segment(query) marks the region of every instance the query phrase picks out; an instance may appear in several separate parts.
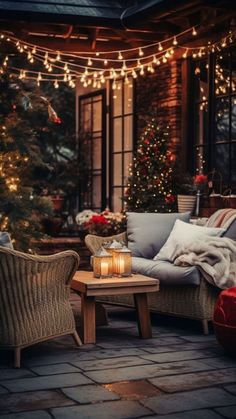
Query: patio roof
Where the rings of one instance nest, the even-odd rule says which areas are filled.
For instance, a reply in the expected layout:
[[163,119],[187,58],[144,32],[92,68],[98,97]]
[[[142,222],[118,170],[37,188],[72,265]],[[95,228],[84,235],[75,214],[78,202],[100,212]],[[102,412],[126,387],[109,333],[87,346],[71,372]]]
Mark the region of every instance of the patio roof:
[[126,49],[143,45],[161,40],[179,33],[194,25],[203,26],[198,36],[204,36],[210,29],[213,34],[219,30],[219,24],[223,28],[228,24],[233,10],[235,10],[234,2],[227,0],[174,0],[143,0],[135,1],[83,0],[71,0],[67,1],[59,0],[33,0],[29,1],[11,0],[0,0],[0,30],[37,45],[60,50],[74,51],[78,50],[83,51],[103,51],[119,49]]

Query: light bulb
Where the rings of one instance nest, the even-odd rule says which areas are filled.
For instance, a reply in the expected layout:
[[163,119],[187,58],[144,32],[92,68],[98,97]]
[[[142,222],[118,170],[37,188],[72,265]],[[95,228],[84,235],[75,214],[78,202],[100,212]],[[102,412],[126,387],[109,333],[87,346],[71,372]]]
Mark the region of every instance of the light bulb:
[[89,58],[87,63],[90,67],[93,63],[92,60],[90,59],[92,58]]
[[174,45],[176,46],[178,43],[177,39],[175,38],[177,37],[174,37],[173,44]]
[[197,32],[194,26],[192,29],[192,35],[195,36],[197,35]]
[[119,60],[122,60],[123,58],[122,54],[120,53],[122,52],[119,52],[118,57]]
[[163,45],[162,47],[161,43],[159,43],[158,50],[161,51],[163,50]]
[[142,49],[140,47],[139,49],[139,56],[143,56],[144,54]]

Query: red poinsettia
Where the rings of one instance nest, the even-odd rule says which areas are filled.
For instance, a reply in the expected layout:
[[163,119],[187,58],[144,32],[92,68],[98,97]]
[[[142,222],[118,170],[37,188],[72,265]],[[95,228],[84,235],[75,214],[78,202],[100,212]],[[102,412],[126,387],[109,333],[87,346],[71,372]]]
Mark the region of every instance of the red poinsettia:
[[93,215],[90,220],[89,223],[90,225],[90,223],[99,224],[108,224],[108,220],[102,215]]
[[165,198],[165,202],[169,204],[173,204],[175,201],[175,197],[173,195],[169,194],[167,194],[167,196]]
[[202,174],[198,175],[196,175],[194,179],[194,183],[198,186],[202,186],[206,184],[207,182],[207,176]]

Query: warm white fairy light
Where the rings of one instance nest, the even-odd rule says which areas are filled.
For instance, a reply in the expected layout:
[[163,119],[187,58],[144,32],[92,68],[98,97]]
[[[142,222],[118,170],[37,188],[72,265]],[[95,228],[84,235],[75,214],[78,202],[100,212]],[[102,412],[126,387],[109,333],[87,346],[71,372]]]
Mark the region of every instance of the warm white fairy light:
[[143,56],[144,54],[143,50],[141,49],[143,48],[139,48],[139,56]]
[[174,47],[175,46],[179,43],[178,42],[176,38],[176,36],[174,36],[173,43]]
[[[115,59],[115,50],[110,59],[98,58],[100,54],[103,56],[105,52],[90,52],[90,57],[86,56],[86,52],[75,55],[75,53],[63,52],[64,61],[59,54],[59,51],[47,50],[45,48],[37,46],[24,42],[13,37],[9,37],[10,42],[13,42],[18,50],[25,53],[30,62],[37,61],[44,63],[45,67],[50,74],[50,78],[44,77],[44,81],[50,80],[53,82],[58,79],[55,70],[61,71],[69,75],[72,73],[73,77],[82,79],[81,77],[85,69],[89,66],[90,72],[87,82],[91,79],[91,83],[94,78],[93,75],[96,72],[100,74],[101,66],[110,64],[109,66],[116,68],[116,70],[109,68],[103,70],[104,72],[102,80],[98,77],[96,82],[103,83],[109,78],[114,79],[120,76],[124,77],[131,76],[137,77],[137,70],[139,70],[138,74],[143,75],[145,69],[152,73],[155,66],[159,66],[161,62],[166,63],[174,53],[175,49],[183,48],[184,50],[182,57],[185,58],[189,55],[195,58],[204,56],[206,53],[210,53],[213,49],[219,51],[230,43],[235,39],[235,34],[231,31],[220,40],[212,44],[209,40],[206,46],[186,47],[179,45],[180,36],[188,32],[192,31],[193,37],[197,34],[195,26],[183,32],[162,41],[140,47],[117,51],[117,59]],[[77,64],[75,61],[69,62],[65,61],[67,56],[72,57],[76,57],[80,60]],[[149,48],[157,45],[159,52],[150,54]],[[131,55],[127,57],[129,51],[137,52],[140,59]],[[27,75],[27,78],[37,80],[32,73]],[[121,65],[117,69],[118,61],[121,61]],[[106,51],[108,55],[113,51]],[[66,78],[68,82],[72,78]],[[20,72],[20,68],[15,70]],[[0,72],[4,71],[1,67]],[[82,63],[86,58],[86,62]],[[160,54],[161,50],[164,53]],[[82,84],[85,80],[83,78]]]
[[55,79],[54,86],[56,89],[60,87],[59,86],[57,79],[56,81]]

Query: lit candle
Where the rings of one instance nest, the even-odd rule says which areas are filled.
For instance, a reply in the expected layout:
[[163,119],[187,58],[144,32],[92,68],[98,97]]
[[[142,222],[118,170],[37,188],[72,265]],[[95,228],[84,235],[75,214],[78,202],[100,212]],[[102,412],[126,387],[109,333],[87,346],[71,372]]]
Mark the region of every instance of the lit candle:
[[101,276],[108,276],[109,269],[108,262],[104,261],[101,261]]
[[120,256],[119,259],[119,274],[123,274],[125,271],[125,262],[122,256]]

